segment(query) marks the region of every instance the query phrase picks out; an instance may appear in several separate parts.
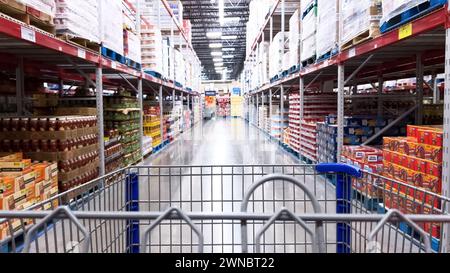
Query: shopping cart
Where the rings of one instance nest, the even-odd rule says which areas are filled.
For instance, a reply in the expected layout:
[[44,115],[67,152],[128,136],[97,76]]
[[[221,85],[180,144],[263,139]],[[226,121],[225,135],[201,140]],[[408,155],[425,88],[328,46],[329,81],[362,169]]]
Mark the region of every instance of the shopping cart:
[[144,166],[130,167],[98,179],[84,186],[62,194],[22,212],[14,211],[0,212],[0,224],[3,228],[4,237],[0,244],[2,252],[60,253],[75,252],[106,253],[298,253],[353,253],[376,252],[392,253],[415,252],[440,252],[447,251],[446,241],[440,241],[450,222],[450,217],[446,212],[449,199],[416,187],[341,164],[308,165],[184,166]]

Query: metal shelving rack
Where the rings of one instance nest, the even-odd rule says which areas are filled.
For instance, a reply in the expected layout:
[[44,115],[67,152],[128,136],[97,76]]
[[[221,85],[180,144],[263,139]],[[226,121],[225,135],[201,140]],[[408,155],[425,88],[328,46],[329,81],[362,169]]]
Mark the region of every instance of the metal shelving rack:
[[[444,124],[443,187],[442,195],[450,197],[450,1],[445,6],[407,24],[410,31],[403,32],[399,29],[393,30],[373,39],[343,51],[327,60],[300,69],[300,71],[271,84],[266,84],[256,90],[245,90],[248,104],[259,105],[261,94],[274,94],[281,91],[281,98],[285,98],[285,88],[295,88],[299,90],[302,106],[304,102],[304,92],[309,86],[331,80],[335,82],[338,93],[338,158],[343,144],[344,112],[345,99],[349,98],[345,93],[347,87],[363,84],[377,83],[381,87],[385,81],[417,77],[416,105],[404,114],[409,114],[415,111],[417,123],[420,124],[423,117],[423,75],[433,75],[445,73]],[[246,62],[251,65],[260,41],[272,41],[274,14],[277,9],[281,11],[281,21],[285,22],[286,11],[284,7],[287,0],[276,0],[274,5],[251,48],[251,52],[247,57]],[[447,224],[442,235],[443,251],[446,252],[450,250],[450,228]],[[380,87],[377,95],[370,95],[370,99],[377,99],[379,106],[382,102],[384,96]],[[269,39],[264,38],[268,31]],[[438,92],[434,92],[435,98]]]
[[[98,52],[84,48],[76,44],[67,42],[57,38],[53,35],[23,23],[7,16],[0,15],[0,68],[11,71],[15,71],[16,77],[16,94],[18,115],[24,114],[24,88],[25,74],[34,76],[51,83],[55,83],[62,86],[66,83],[83,86],[85,85],[96,89],[96,104],[99,129],[99,137],[100,175],[105,175],[105,162],[104,149],[105,145],[103,127],[104,122],[103,91],[105,86],[126,86],[134,90],[138,95],[141,111],[143,111],[143,96],[147,93],[155,93],[161,105],[161,120],[163,120],[163,100],[164,92],[175,95],[186,96],[194,101],[199,99],[200,93],[176,86],[173,82],[164,81],[138,70],[104,57]],[[191,49],[192,54],[196,57],[195,52],[189,42],[182,28],[176,20],[169,6],[165,0],[160,0],[173,19],[173,24],[178,30],[180,34],[180,47],[185,46]],[[141,24],[140,7],[133,7],[128,1],[124,2],[136,12],[138,32]],[[143,137],[143,125],[141,120],[139,132],[141,141]]]

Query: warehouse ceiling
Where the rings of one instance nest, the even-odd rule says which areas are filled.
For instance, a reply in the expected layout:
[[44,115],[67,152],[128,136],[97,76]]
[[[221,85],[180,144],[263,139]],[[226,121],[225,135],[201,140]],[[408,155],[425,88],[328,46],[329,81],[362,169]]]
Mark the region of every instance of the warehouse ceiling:
[[[203,75],[205,80],[223,80],[223,76],[217,63],[223,58],[223,67],[229,72],[225,79],[237,79],[242,70],[246,52],[246,25],[249,15],[249,4],[250,0],[223,0],[224,8],[224,21],[221,26],[219,19],[220,18],[219,9],[220,0],[182,0],[184,11],[184,18],[190,20],[192,25],[192,44],[203,66]],[[210,45],[217,46],[221,44],[221,48],[211,48]]]

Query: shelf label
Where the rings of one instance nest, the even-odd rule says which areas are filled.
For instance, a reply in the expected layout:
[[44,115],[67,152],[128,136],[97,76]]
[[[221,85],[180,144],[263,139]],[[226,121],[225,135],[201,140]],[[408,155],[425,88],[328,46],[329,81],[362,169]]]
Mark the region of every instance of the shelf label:
[[36,43],[36,38],[35,31],[26,27],[22,26],[21,27],[21,38],[28,41],[35,43]]
[[83,49],[78,48],[78,57],[81,58],[85,59],[86,57],[86,51]]
[[406,38],[412,35],[413,34],[413,30],[412,23],[410,23],[408,24],[403,26],[399,28],[399,40]]
[[117,67],[116,63],[113,61],[111,61],[111,67],[112,69],[116,69]]
[[356,56],[356,49],[355,48],[351,48],[349,51],[349,58],[351,58],[355,56]]

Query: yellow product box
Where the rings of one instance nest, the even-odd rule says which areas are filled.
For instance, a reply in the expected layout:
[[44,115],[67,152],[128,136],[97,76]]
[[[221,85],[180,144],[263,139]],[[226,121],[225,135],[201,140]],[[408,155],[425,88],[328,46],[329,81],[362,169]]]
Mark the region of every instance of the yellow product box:
[[14,210],[19,206],[27,202],[27,191],[25,190],[20,190],[15,192],[15,193],[8,196],[4,196],[2,202],[2,210]]
[[16,188],[15,187],[15,180],[11,177],[0,177],[0,197],[10,195],[14,193]]
[[33,201],[36,197],[36,188],[34,183],[32,184],[27,185],[25,189],[26,193],[26,198],[27,202]]
[[31,165],[31,160],[29,159],[23,159],[25,160],[11,161],[0,161],[0,171],[5,172],[22,172],[27,170]]
[[42,181],[43,185],[43,190],[45,191],[49,189],[53,186],[54,182],[54,180],[52,179],[48,179],[50,180],[46,180]]
[[42,181],[35,183],[35,194],[36,198],[40,199],[37,201],[41,201],[41,197],[44,192],[44,182]]

